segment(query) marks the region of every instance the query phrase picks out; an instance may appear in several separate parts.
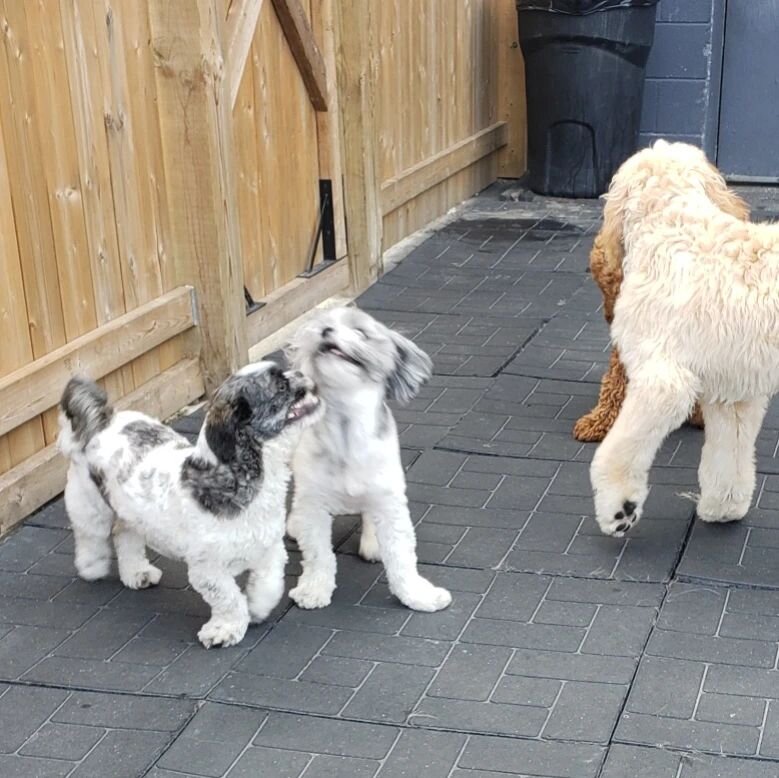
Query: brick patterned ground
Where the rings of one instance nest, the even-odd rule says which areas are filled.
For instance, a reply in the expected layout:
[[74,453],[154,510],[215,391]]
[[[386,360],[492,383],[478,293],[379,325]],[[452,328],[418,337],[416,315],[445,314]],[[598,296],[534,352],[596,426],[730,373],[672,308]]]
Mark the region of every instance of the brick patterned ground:
[[[694,522],[692,502],[680,495],[695,491],[701,433],[685,428],[672,435],[658,456],[645,518],[628,539],[603,538],[592,520],[587,469],[594,448],[571,439],[572,422],[593,404],[609,348],[597,291],[587,273],[587,254],[600,211],[597,203],[504,200],[497,185],[418,248],[360,299],[364,308],[413,337],[435,357],[436,375],[416,400],[397,413],[424,573],[454,592],[452,608],[440,614],[412,614],[390,596],[380,568],[357,559],[356,519],[338,518],[339,584],[333,605],[322,611],[300,611],[285,600],[267,624],[253,627],[240,647],[205,652],[193,640],[207,610],[187,586],[182,566],[163,561],[163,584],[153,591],[125,592],[115,579],[88,585],[73,576],[72,541],[59,500],[40,511],[0,544],[0,776],[21,776],[323,778],[501,778],[775,778],[779,770],[779,408],[771,411],[759,443],[759,489],[755,508],[740,525],[715,527]],[[773,203],[764,190],[749,193],[764,214]],[[194,437],[200,419],[187,417],[176,426]],[[299,560],[292,546],[289,581],[299,573]]]

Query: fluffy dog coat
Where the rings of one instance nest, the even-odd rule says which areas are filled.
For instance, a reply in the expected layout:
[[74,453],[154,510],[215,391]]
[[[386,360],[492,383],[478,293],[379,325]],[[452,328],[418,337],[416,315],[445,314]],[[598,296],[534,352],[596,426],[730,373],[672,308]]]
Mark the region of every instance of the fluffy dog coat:
[[418,573],[415,534],[407,505],[406,486],[396,426],[386,400],[409,401],[431,376],[431,359],[406,338],[392,331],[355,307],[327,311],[311,320],[297,335],[288,352],[293,365],[316,383],[327,407],[322,419],[304,432],[293,460],[295,494],[287,532],[296,539],[303,554],[303,574],[290,595],[301,608],[318,608],[330,604],[335,585],[336,561],[331,539],[332,515],[340,513],[362,513],[361,557],[369,561],[382,559],[391,591],[409,608],[431,612],[446,607],[452,599],[448,591],[435,586]]
[[[709,199],[721,210],[740,220],[749,218],[749,207],[738,195],[728,189],[723,176],[701,155],[691,155],[684,166],[673,162],[673,175],[665,175],[664,168],[668,163],[668,157],[662,153],[645,158],[644,166],[658,165],[653,174],[662,177],[669,188],[679,192],[695,186],[701,187]],[[621,223],[614,220],[614,212],[607,209],[602,227],[594,241],[590,256],[590,270],[603,295],[604,316],[609,325],[613,321],[614,307],[622,284],[624,249]],[[597,405],[575,423],[573,434],[576,439],[587,442],[599,442],[604,438],[616,419],[625,397],[627,377],[617,349],[613,347],[607,369],[602,379]],[[689,421],[696,426],[703,426],[703,421],[699,406],[695,407]]]
[[624,404],[614,425],[597,451],[590,469],[598,524],[606,534],[621,535],[640,518],[647,491],[648,470],[663,439],[685,419],[698,398],[705,423],[705,438],[699,470],[698,516],[705,521],[728,521],[742,518],[748,510],[755,485],[755,443],[769,400],[779,387],[779,225],[750,224],[722,211],[711,199],[703,180],[686,175],[707,165],[703,152],[689,145],[660,143],[633,156],[617,172],[607,195],[605,217],[608,224],[618,225],[625,248],[624,277],[614,311],[612,334],[629,378]]
[[[213,614],[197,635],[204,646],[233,645],[243,638],[251,619],[265,620],[283,594],[286,553],[283,540],[286,491],[290,477],[289,459],[304,426],[315,421],[319,402],[311,390],[312,383],[299,374],[285,374],[272,363],[258,363],[232,376],[215,392],[196,446],[160,422],[138,412],[113,412],[103,391],[93,382],[78,378],[71,379],[61,399],[59,446],[70,462],[65,493],[66,508],[74,531],[76,571],[88,581],[109,575],[112,531],[121,582],[134,590],[159,583],[161,571],[147,560],[146,547],[187,564],[190,583],[209,605]],[[234,579],[247,569],[250,573],[244,595]]]

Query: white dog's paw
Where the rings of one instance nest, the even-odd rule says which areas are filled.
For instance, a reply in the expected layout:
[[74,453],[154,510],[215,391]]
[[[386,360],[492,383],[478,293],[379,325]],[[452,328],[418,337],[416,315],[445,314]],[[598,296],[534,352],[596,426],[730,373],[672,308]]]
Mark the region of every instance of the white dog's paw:
[[202,645],[207,649],[218,646],[226,647],[235,645],[241,642],[245,635],[248,627],[248,620],[240,621],[212,618],[202,627],[198,633],[198,638]]
[[697,504],[697,516],[703,521],[709,523],[726,523],[743,519],[749,510],[751,503],[751,494],[746,496],[737,492],[721,496],[702,495]]
[[101,557],[87,562],[76,562],[77,571],[80,578],[87,581],[95,581],[105,578],[109,575],[111,568],[111,562],[110,558],[105,557]]
[[402,590],[395,593],[398,599],[409,608],[416,611],[433,612],[441,610],[449,606],[452,600],[451,592],[435,585],[420,576],[419,579],[410,586],[404,586]]
[[380,552],[377,539],[374,533],[361,534],[358,553],[360,557],[367,562],[377,562],[381,560]]
[[335,586],[316,578],[307,580],[303,574],[297,586],[290,591],[290,597],[300,608],[307,609],[314,609],[326,607],[331,603],[333,593]]
[[645,495],[641,494],[633,494],[629,496],[619,494],[596,492],[595,498],[596,520],[602,532],[607,535],[620,538],[624,536],[629,530],[637,524],[642,515]]
[[122,582],[127,588],[135,590],[148,588],[158,584],[162,575],[162,571],[154,565],[148,564],[146,566],[127,572],[120,571],[120,578]]

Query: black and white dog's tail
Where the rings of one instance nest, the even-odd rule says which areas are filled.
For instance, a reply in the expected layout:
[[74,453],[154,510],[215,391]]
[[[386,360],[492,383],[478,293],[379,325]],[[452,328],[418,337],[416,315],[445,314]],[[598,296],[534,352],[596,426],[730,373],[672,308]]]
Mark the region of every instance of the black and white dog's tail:
[[93,381],[76,375],[67,383],[60,402],[60,433],[58,439],[58,445],[63,454],[69,457],[82,451],[93,437],[105,429],[111,421],[114,411],[104,390]]

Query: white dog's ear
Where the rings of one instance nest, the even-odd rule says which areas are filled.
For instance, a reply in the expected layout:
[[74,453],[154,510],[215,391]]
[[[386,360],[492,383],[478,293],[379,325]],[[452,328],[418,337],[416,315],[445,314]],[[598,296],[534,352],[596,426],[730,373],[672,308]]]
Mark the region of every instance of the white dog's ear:
[[391,329],[389,333],[396,350],[394,369],[387,378],[387,397],[403,404],[407,403],[416,396],[423,385],[431,378],[433,365],[431,358],[410,340]]

